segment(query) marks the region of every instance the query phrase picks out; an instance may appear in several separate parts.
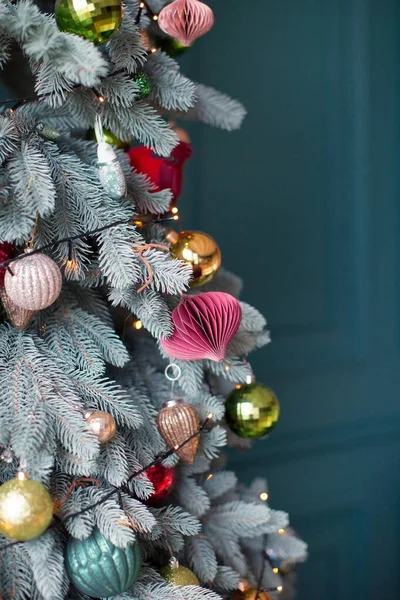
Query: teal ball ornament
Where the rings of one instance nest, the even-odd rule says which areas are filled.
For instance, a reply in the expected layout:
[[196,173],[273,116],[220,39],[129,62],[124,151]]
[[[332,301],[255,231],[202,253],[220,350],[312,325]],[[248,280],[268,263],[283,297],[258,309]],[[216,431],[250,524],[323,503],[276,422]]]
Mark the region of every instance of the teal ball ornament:
[[84,540],[70,539],[67,545],[65,557],[65,565],[69,579],[74,587],[79,591],[93,598],[108,598],[122,593],[129,589],[137,579],[141,565],[141,553],[139,544],[135,542],[126,548],[118,548],[103,536],[96,527],[90,537]]

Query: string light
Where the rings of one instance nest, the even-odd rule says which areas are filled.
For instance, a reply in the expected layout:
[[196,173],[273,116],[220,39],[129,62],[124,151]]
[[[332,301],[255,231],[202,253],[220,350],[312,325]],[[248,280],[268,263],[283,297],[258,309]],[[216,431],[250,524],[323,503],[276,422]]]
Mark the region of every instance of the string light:
[[266,492],[262,492],[260,495],[260,499],[263,501],[267,501],[268,499],[268,493]]
[[213,474],[211,472],[207,477],[207,481],[211,480],[213,478]]
[[273,567],[273,572],[274,574],[278,574],[279,572],[279,570],[276,566],[274,569]]
[[173,214],[177,214],[179,211],[180,210],[176,207],[173,207],[171,210],[171,211]]
[[153,15],[152,19],[155,21],[159,20],[158,19],[158,15]]
[[278,533],[282,535],[283,534],[285,533],[285,530],[282,528],[278,530]]
[[141,320],[137,320],[133,322],[133,327],[137,330],[139,330],[143,328],[143,324]]
[[277,590],[278,592],[282,592],[283,590],[283,586],[277,586]]

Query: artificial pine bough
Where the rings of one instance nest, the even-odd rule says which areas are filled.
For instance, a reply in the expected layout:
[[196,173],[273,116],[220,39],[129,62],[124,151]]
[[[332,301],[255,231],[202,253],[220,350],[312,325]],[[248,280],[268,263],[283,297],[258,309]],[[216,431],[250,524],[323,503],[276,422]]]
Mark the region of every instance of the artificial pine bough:
[[[228,442],[243,447],[274,428],[280,407],[271,390],[255,383],[246,355],[270,341],[264,318],[255,309],[237,299],[241,285],[237,278],[220,268],[219,248],[209,235],[191,232],[174,235],[166,228],[177,216],[174,206],[181,184],[180,168],[190,153],[189,140],[171,121],[188,118],[231,130],[238,129],[246,112],[238,102],[181,74],[175,55],[213,26],[213,12],[198,0],[153,1],[109,0],[75,3],[57,0],[54,16],[30,0],[0,0],[0,66],[6,67],[18,46],[34,78],[34,89],[25,97],[7,99],[0,107],[0,295],[4,309],[0,333],[0,592],[2,600],[70,600],[112,597],[121,600],[216,600],[220,597],[251,599],[291,595],[290,570],[306,557],[306,545],[288,528],[288,515],[268,507],[266,481],[257,479],[250,488],[240,487],[233,472],[225,471],[220,451]],[[124,153],[124,142],[144,147],[145,162],[135,169],[138,152]],[[87,131],[91,130],[98,142],[88,140]]]

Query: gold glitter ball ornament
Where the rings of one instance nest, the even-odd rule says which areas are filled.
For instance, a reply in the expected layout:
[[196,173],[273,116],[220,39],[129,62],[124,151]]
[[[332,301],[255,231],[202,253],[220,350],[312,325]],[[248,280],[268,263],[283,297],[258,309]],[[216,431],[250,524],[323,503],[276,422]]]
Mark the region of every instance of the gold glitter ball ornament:
[[104,444],[111,440],[116,434],[116,423],[113,417],[108,413],[103,411],[89,410],[84,413],[84,417],[90,429],[97,438],[101,444]]
[[178,561],[173,558],[168,566],[163,567],[160,572],[163,578],[169,583],[176,587],[182,587],[190,585],[195,585],[199,586],[200,582],[196,576],[191,570],[186,567],[179,565]]
[[103,43],[109,39],[114,32],[118,30],[122,20],[122,5],[120,0],[56,0],[55,7],[55,15],[58,28],[62,31],[75,34],[85,38],[97,44]]
[[9,265],[11,272],[7,271],[5,275],[4,284],[5,289],[8,296],[16,305],[22,308],[35,311],[44,309],[54,303],[60,294],[62,286],[62,276],[58,265],[47,255],[40,253],[31,254],[27,253],[25,257],[19,260],[14,261]]
[[[200,421],[196,410],[190,405],[186,403],[181,399],[174,399],[167,402],[165,406],[160,411],[157,418],[157,426],[160,433],[169,447],[172,448],[179,446],[194,434],[200,428]],[[197,450],[199,440],[198,436],[194,437],[177,451],[177,454],[182,461],[190,465],[194,462]]]
[[0,486],[0,533],[10,539],[21,541],[27,541],[37,537],[44,533],[50,524],[53,514],[53,504],[51,496],[44,486],[40,482],[28,479],[22,479],[16,478],[5,483]]
[[213,238],[205,233],[197,231],[184,231],[179,234],[172,230],[167,234],[166,238],[171,244],[171,252],[172,256],[184,262],[192,268],[193,275],[190,283],[190,287],[199,287],[211,281],[215,276],[221,265],[221,253],[217,244]]

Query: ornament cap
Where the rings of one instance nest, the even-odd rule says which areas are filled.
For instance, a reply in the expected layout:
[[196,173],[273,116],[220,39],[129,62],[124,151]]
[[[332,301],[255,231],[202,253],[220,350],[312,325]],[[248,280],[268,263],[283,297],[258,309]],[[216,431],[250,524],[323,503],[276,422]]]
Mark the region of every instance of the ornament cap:
[[165,236],[165,240],[171,244],[174,244],[178,242],[179,238],[179,233],[172,229],[168,229]]

